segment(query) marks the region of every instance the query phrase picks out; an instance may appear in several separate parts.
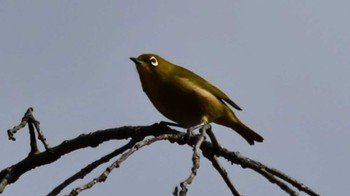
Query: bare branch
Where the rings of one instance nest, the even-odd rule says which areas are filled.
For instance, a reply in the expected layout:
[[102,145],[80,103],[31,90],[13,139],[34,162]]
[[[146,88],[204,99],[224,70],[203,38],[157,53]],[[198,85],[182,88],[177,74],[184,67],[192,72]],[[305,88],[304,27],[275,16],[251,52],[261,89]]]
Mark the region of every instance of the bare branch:
[[40,152],[38,148],[36,140],[35,129],[31,119],[29,117],[28,119],[28,125],[30,137],[30,142],[31,150],[29,154],[29,155],[36,154]]
[[14,136],[15,133],[20,129],[24,127],[27,123],[28,125],[30,136],[30,141],[31,149],[30,154],[34,154],[39,153],[39,151],[37,145],[35,134],[35,130],[37,131],[39,140],[42,142],[46,150],[50,149],[49,148],[49,146],[41,130],[40,129],[40,125],[39,121],[36,120],[33,114],[34,109],[31,107],[27,109],[27,110],[22,118],[21,123],[18,125],[7,131],[9,140],[13,140],[14,141],[16,140]]
[[212,163],[214,167],[219,173],[224,180],[227,186],[229,187],[231,191],[234,196],[241,196],[241,195],[238,191],[234,186],[228,176],[228,174],[227,172],[220,163],[216,156],[215,155],[208,159],[212,162]]
[[304,192],[310,195],[314,196],[318,196],[318,194],[302,183],[301,183],[294,179],[288,176],[282,172],[276,169],[265,166],[264,169],[270,173],[278,177],[291,184],[299,190]]
[[[200,133],[199,138],[193,148],[193,154],[192,159],[193,165],[191,171],[191,173],[187,179],[186,179],[182,182],[180,184],[181,189],[179,193],[180,196],[185,196],[187,193],[187,185],[191,184],[197,173],[197,171],[200,165],[200,147],[205,139],[206,131],[208,129],[210,129],[210,125],[209,124],[205,124],[200,130]],[[178,188],[173,192],[177,193]]]
[[120,158],[108,167],[106,169],[100,176],[96,178],[82,186],[74,189],[70,192],[69,196],[74,196],[78,195],[81,191],[83,191],[92,187],[98,183],[104,182],[108,177],[112,170],[116,168],[119,168],[122,162],[123,162],[128,158],[135,152],[145,146],[161,140],[169,139],[173,139],[177,140],[178,138],[182,136],[170,134],[164,134],[156,137],[144,140],[137,143],[129,150],[126,153],[122,154]]
[[211,143],[215,146],[213,147],[222,148],[217,139],[216,138],[216,137],[213,132],[211,126],[207,131],[207,133],[211,141]]
[[29,171],[39,166],[49,164],[57,160],[62,156],[82,148],[91,147],[96,147],[100,144],[107,141],[113,140],[117,140],[128,139],[132,138],[138,141],[142,141],[144,137],[149,136],[156,136],[168,133],[177,134],[182,137],[184,137],[184,133],[171,129],[168,127],[156,124],[149,126],[142,126],[130,127],[132,126],[125,127],[115,128],[97,131],[89,134],[83,134],[73,139],[64,141],[57,146],[52,148],[48,151],[43,152],[35,154],[31,154],[27,157],[18,163],[4,169],[0,173],[0,193],[2,193],[6,186],[17,181],[20,176]]
[[[284,182],[275,177],[274,175],[268,172],[269,170],[270,172],[269,167],[257,161],[252,160],[247,157],[242,156],[239,152],[231,152],[224,148],[220,148],[214,149],[214,152],[212,151],[213,146],[211,145],[213,144],[203,143],[202,148],[203,154],[206,156],[213,156],[210,154],[215,153],[214,154],[219,157],[220,156],[226,159],[232,163],[239,165],[243,168],[249,168],[255,171],[263,176],[267,179],[272,183],[274,183],[280,187],[281,189],[285,191],[291,195],[298,195],[298,193],[297,193],[293,190]],[[310,188],[306,188],[301,190],[307,193],[312,196],[318,196],[318,195],[314,190],[313,192]],[[304,191],[306,190],[310,190],[308,192]],[[291,177],[288,178],[292,179]],[[290,184],[293,185],[294,187],[294,184]]]
[[14,136],[15,133],[20,129],[26,126],[26,124],[27,124],[30,117],[32,113],[33,109],[31,106],[30,108],[28,108],[23,117],[19,125],[15,126],[11,129],[7,130],[9,140],[13,140],[14,141],[16,140]]
[[50,150],[48,149],[50,148],[44,135],[40,128],[40,124],[39,121],[36,120],[33,115],[32,115],[30,119],[31,124],[34,124],[35,130],[36,130],[38,134],[38,138],[43,144],[46,150]]
[[123,146],[106,155],[95,161],[83,168],[78,172],[73,175],[67,179],[51,191],[47,196],[55,196],[59,194],[63,189],[78,179],[82,179],[88,174],[102,164],[107,162],[114,157],[115,157],[122,153],[126,150],[130,148],[135,144],[135,140],[131,140],[130,142]]
[[[95,147],[104,142],[112,140],[116,140],[131,139],[129,143],[102,157],[84,168],[66,180],[49,193],[49,196],[57,194],[64,188],[79,178],[83,178],[94,169],[103,163],[107,162],[112,158],[125,152],[120,158],[107,168],[105,172],[89,183],[72,191],[72,195],[76,194],[95,185],[96,183],[105,181],[112,170],[116,168],[130,156],[140,148],[161,140],[167,140],[172,143],[175,142],[180,145],[188,145],[193,147],[192,163],[193,162],[190,176],[180,184],[180,190],[177,186],[174,191],[174,195],[186,195],[187,191],[187,185],[191,184],[197,173],[200,163],[200,152],[211,161],[213,165],[220,174],[231,191],[233,195],[238,196],[240,195],[230,180],[227,173],[218,161],[218,157],[222,157],[233,164],[239,165],[243,168],[249,168],[260,174],[290,195],[298,195],[298,193],[293,187],[312,196],[318,196],[318,194],[303,184],[281,172],[276,169],[268,167],[260,162],[250,159],[241,155],[237,152],[230,151],[220,146],[213,133],[209,125],[202,127],[199,135],[187,134],[167,127],[164,123],[147,126],[124,127],[101,130],[87,134],[83,134],[73,139],[65,141],[53,148],[49,148],[43,135],[40,130],[39,122],[32,116],[33,108],[29,108],[22,119],[21,123],[8,131],[9,140],[15,140],[14,135],[18,130],[28,125],[31,134],[32,150],[30,154],[21,161],[0,171],[0,193],[3,192],[6,186],[17,181],[21,175],[39,166],[52,163],[64,155],[83,148],[90,147]],[[45,152],[36,151],[35,130],[36,129],[40,139],[46,148]],[[206,130],[212,142],[205,141]],[[154,138],[144,140],[149,136],[153,136]]]
[[279,187],[290,195],[293,196],[298,196],[299,194],[290,187],[289,188],[288,184],[277,178],[273,175],[265,170],[261,168],[260,169],[258,173],[260,173],[262,175],[272,183],[273,183],[279,186]]

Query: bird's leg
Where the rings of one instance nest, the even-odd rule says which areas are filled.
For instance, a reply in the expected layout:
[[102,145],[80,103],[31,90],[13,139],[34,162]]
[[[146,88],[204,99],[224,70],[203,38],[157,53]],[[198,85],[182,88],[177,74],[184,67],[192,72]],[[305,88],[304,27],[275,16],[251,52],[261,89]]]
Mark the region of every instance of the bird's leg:
[[208,122],[202,122],[202,123],[193,127],[191,127],[187,130],[187,134],[190,136],[194,135],[193,134],[193,131],[196,129],[200,128],[200,131],[206,131],[206,133],[209,137],[212,143],[215,148],[220,148],[221,146],[216,138],[216,137],[213,132],[211,126]]
[[195,129],[196,131],[196,129],[204,127],[207,123],[203,122],[195,126],[191,127],[187,129],[187,133],[189,136],[193,136],[195,134],[193,133]]
[[188,133],[191,137],[193,135],[193,131],[197,129],[202,129],[207,130],[211,129],[211,124],[210,126],[209,122],[206,117],[203,117],[202,122],[199,124],[195,126],[191,127],[188,129],[187,130],[187,135]]

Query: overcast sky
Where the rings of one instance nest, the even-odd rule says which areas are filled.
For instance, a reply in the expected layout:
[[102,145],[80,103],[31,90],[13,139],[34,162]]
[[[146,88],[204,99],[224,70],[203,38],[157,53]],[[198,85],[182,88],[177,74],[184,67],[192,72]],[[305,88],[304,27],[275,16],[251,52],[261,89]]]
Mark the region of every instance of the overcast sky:
[[[350,1],[342,0],[328,1],[324,0],[294,1],[281,0],[251,1],[228,0],[216,1],[203,0],[191,1],[182,0],[172,1],[155,0],[143,1],[4,1],[0,2],[0,111],[0,169],[5,168],[23,159],[29,151],[29,136],[26,128],[16,135],[17,142],[7,140],[6,130],[18,124],[26,109],[32,106],[50,145],[55,146],[66,140],[95,130],[128,125],[148,125],[165,119],[152,105],[142,90],[135,66],[128,58],[147,52],[157,53],[172,62],[183,66],[199,74],[228,94],[244,110],[235,114],[266,139],[264,143],[251,146],[237,134],[226,127],[214,126],[214,131],[222,145],[278,169],[308,185],[322,195],[348,195],[350,155],[350,119],[350,54]],[[85,196],[100,195],[171,195],[173,188],[189,174],[191,165],[191,148],[161,142],[140,150],[113,172],[108,181],[80,194]],[[55,163],[38,168],[25,174],[13,185],[8,185],[3,195],[45,195],[57,185],[84,166],[125,143],[125,141],[113,141],[94,149],[84,149],[63,157]],[[229,164],[221,160],[238,190],[244,195],[279,196],[284,194],[279,188],[253,172]],[[230,195],[230,191],[208,161],[203,158],[198,175],[193,184],[189,186],[188,195]],[[85,180],[79,181],[65,190],[64,194],[96,176],[108,165],[104,165]]]

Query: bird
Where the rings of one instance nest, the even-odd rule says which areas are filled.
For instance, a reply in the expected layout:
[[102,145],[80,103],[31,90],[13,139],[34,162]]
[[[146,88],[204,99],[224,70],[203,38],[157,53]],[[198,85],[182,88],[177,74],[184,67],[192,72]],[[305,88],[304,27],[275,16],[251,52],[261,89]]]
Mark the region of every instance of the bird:
[[137,57],[129,57],[135,64],[141,83],[143,90],[157,110],[167,118],[177,123],[183,127],[188,129],[203,124],[208,124],[212,122],[232,129],[245,139],[251,146],[256,142],[263,142],[264,138],[240,121],[228,105],[240,111],[242,109],[223,92],[200,76],[185,68],[174,64],[156,54],[148,53],[142,54]]

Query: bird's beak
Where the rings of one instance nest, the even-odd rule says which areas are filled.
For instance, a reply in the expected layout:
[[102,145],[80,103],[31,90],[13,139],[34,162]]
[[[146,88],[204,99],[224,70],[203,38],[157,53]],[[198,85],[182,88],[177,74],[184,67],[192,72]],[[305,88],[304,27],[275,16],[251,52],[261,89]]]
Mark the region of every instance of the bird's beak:
[[140,64],[143,62],[138,59],[134,57],[130,57],[130,61],[131,60],[136,64]]

